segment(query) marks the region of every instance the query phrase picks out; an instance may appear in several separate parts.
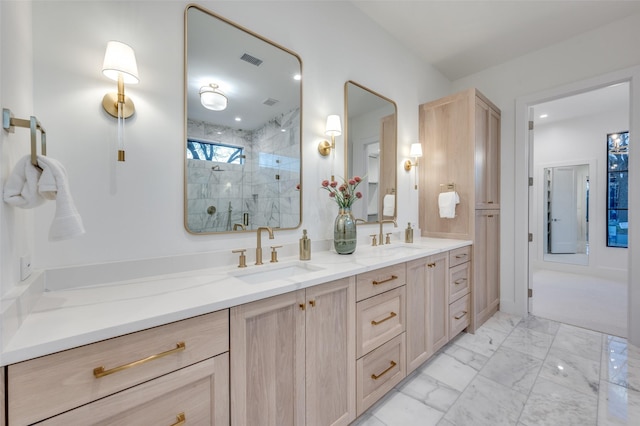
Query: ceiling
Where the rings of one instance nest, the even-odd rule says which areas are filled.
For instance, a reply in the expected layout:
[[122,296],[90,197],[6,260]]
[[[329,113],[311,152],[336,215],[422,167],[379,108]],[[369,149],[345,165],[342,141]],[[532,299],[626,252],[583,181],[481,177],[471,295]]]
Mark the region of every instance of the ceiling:
[[600,0],[537,0],[508,0],[497,1],[475,0],[466,1],[456,0],[415,0],[411,1],[395,0],[351,0],[355,6],[395,38],[436,68],[451,81],[461,78],[543,48],[569,39],[583,33],[640,12],[640,1]]

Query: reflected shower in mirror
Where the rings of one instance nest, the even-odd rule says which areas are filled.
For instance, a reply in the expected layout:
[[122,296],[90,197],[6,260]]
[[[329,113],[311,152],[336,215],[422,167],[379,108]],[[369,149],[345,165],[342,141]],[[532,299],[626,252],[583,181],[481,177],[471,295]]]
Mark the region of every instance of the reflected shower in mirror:
[[297,55],[209,11],[191,4],[185,11],[185,212],[185,227],[190,233],[199,234],[253,230],[261,226],[289,229],[299,226],[301,219],[301,61]]
[[345,85],[345,155],[347,175],[352,176],[358,175],[363,177],[363,182],[360,186],[364,202],[354,204],[352,212],[355,217],[370,222],[377,222],[384,219],[394,219],[397,214],[396,208],[397,138],[397,108],[395,102],[353,81],[348,81]]
[[546,237],[544,241],[544,261],[584,265],[588,265],[589,245],[589,164],[584,164],[544,168],[544,195],[543,214]]

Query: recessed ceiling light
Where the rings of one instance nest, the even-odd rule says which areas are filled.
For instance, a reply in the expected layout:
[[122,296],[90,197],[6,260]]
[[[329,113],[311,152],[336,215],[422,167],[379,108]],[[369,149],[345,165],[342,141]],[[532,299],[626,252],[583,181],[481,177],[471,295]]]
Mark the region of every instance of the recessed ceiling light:
[[242,121],[241,117],[235,117],[235,121],[239,122]]
[[548,116],[548,114],[542,114],[538,117],[542,119],[549,117]]

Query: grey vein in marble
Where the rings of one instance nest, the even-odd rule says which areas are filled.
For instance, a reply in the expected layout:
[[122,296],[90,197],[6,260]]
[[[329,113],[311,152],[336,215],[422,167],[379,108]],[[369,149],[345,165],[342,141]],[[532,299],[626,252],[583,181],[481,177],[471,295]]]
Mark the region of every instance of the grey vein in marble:
[[440,382],[429,376],[418,371],[419,372],[397,387],[399,391],[431,407],[443,412],[447,411],[459,396],[460,392]]
[[599,384],[599,373],[600,363],[559,349],[552,348],[549,353],[540,372],[540,376],[565,387],[590,395],[597,395]]
[[603,381],[601,384],[601,390],[599,394],[598,409],[598,425],[637,425],[640,421],[640,392],[621,386]]
[[521,393],[527,395],[533,386],[543,364],[542,360],[501,346],[494,355],[480,372],[481,375]]
[[511,426],[516,423],[525,403],[527,396],[513,391],[507,387],[482,376],[477,376],[444,417],[457,426]]
[[518,327],[526,328],[531,330],[548,334],[555,336],[559,328],[560,323],[554,321],[536,317],[532,315],[529,315],[521,320],[521,321],[518,325]]
[[508,314],[498,311],[489,319],[483,324],[483,328],[490,328],[500,332],[506,333],[510,333],[517,324],[521,321],[521,317]]
[[554,337],[551,335],[529,329],[522,327],[516,327],[507,338],[504,342],[502,346],[507,347],[522,353],[541,359],[545,358],[552,344]]
[[522,424],[528,426],[548,426],[552,425],[573,426],[595,426],[597,413],[597,397],[572,390],[556,384],[541,377],[539,377],[535,384],[519,419]]
[[420,419],[420,424],[424,426],[436,426],[442,417],[443,413],[420,402],[400,392],[393,390],[390,395],[386,400],[384,405],[373,407],[375,408],[371,411],[372,415],[386,425],[393,426],[407,425],[407,426],[415,424],[415,419]]
[[444,353],[436,354],[434,359],[430,361],[421,369],[421,373],[427,375],[440,382],[445,384],[454,389],[462,392],[475,376],[478,372],[469,366]]
[[600,333],[565,324],[561,324],[554,341],[552,347],[564,350],[598,362],[601,360],[602,338],[603,335]]
[[485,365],[489,358],[476,352],[469,350],[454,343],[446,346],[444,350],[444,353],[469,366],[478,371]]
[[476,330],[475,334],[463,334],[456,342],[456,344],[467,349],[488,357],[492,356],[506,338],[508,334],[497,330],[482,327]]

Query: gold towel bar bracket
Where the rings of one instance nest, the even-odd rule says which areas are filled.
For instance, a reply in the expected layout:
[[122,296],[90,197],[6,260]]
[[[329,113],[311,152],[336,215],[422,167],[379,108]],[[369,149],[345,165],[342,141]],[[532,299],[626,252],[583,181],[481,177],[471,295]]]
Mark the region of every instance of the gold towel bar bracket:
[[447,192],[456,191],[456,184],[454,183],[448,183],[446,184],[440,184],[440,192]]
[[40,170],[42,170],[38,164],[37,156],[36,134],[38,129],[41,133],[41,151],[43,156],[46,156],[46,132],[45,130],[35,116],[31,116],[29,120],[24,119],[14,118],[9,108],[3,108],[2,115],[2,125],[4,130],[10,133],[15,133],[15,127],[29,128],[31,135],[31,163]]

